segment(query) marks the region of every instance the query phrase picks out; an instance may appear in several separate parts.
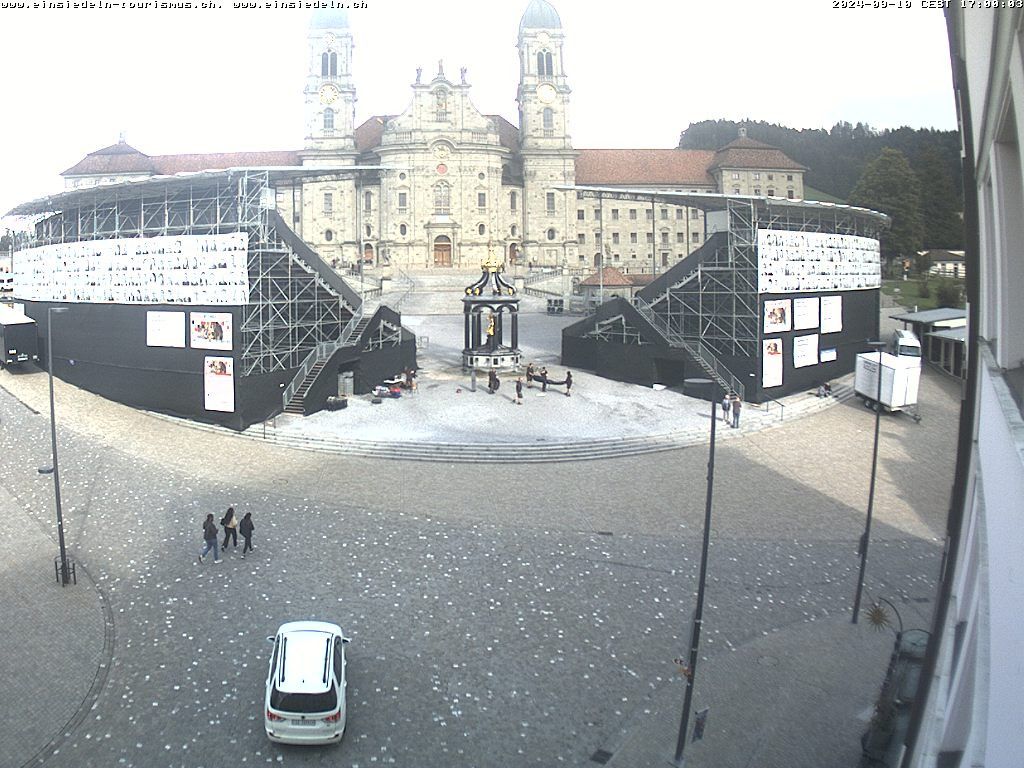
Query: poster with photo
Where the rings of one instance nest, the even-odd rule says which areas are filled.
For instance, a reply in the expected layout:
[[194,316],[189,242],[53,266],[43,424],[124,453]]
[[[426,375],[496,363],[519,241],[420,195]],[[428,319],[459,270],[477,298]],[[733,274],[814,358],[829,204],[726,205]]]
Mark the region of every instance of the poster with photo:
[[783,382],[783,342],[781,338],[763,340],[762,371],[762,387],[767,388],[781,386]]
[[793,363],[795,368],[805,367],[818,364],[818,344],[819,338],[818,334],[811,334],[793,338]]
[[824,349],[820,350],[819,359],[821,363],[837,361],[837,351],[834,347],[829,349]]
[[147,331],[146,336],[146,345],[152,347],[163,347],[184,348],[186,340],[185,312],[171,312],[149,311],[146,314]]
[[823,296],[820,301],[821,305],[820,318],[820,330],[821,334],[838,332],[842,331],[842,296]]
[[765,301],[764,308],[764,328],[763,330],[764,334],[782,332],[791,330],[791,299],[785,299],[783,300]]
[[191,312],[190,317],[190,347],[200,349],[232,350],[232,314],[225,313]]
[[810,298],[797,298],[793,300],[793,330],[805,330],[818,328],[819,324],[819,300],[817,296]]
[[234,412],[234,396],[233,359],[229,357],[204,357],[204,401],[205,409],[209,411]]

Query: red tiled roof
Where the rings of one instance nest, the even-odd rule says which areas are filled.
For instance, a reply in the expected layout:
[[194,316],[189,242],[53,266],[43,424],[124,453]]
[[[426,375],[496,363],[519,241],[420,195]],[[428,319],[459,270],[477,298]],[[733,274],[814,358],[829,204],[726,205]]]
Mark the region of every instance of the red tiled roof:
[[88,175],[140,173],[155,173],[151,158],[122,141],[89,154],[75,165],[61,173],[61,175]]
[[745,137],[741,137],[726,145],[716,152],[709,169],[728,168],[744,168],[790,170],[806,171],[807,168],[791,159],[781,150],[776,147]]
[[593,185],[612,184],[694,186],[714,186],[714,181],[707,171],[716,153],[706,150],[656,149],[581,149],[576,160],[576,183]]
[[581,286],[599,286],[603,285],[605,288],[614,287],[628,287],[634,284],[632,281],[615,267],[606,266],[600,272],[596,272],[583,280],[578,284]]
[[302,165],[298,151],[264,151],[259,152],[210,153],[157,156],[151,158],[158,173],[164,175],[186,172],[194,172],[206,170],[218,170],[237,167],[277,167]]

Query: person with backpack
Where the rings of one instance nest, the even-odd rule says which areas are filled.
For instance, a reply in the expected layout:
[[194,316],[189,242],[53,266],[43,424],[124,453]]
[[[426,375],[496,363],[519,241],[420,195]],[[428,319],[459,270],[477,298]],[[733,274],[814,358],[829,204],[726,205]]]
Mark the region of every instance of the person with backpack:
[[246,512],[239,525],[238,529],[244,540],[243,551],[241,555],[243,560],[247,551],[252,551],[254,548],[252,544],[252,537],[255,527],[252,521],[250,512]]
[[198,557],[198,562],[202,563],[207,553],[212,549],[214,554],[214,563],[221,563],[218,547],[218,529],[214,521],[214,515],[210,512],[206,517],[203,527],[203,532],[205,545]]
[[237,548],[237,534],[238,522],[233,507],[229,507],[219,523],[223,527],[224,533],[224,540],[221,546],[222,551],[227,552],[228,542],[232,539],[234,548]]

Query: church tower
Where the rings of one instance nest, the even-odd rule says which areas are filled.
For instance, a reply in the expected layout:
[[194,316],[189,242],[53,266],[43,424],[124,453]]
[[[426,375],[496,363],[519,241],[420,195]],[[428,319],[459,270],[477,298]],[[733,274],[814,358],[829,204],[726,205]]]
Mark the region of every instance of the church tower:
[[318,9],[312,16],[307,37],[308,69],[304,92],[306,127],[305,149],[303,153],[303,164],[313,166],[353,164],[355,156],[354,127],[356,94],[352,74],[353,39],[350,31],[347,11],[339,9]]
[[572,147],[568,126],[569,88],[564,68],[563,47],[564,35],[558,13],[547,0],[531,0],[519,25],[518,47],[520,60],[520,79],[517,97],[519,107],[520,145],[524,176],[524,239],[525,258],[535,263],[558,265],[576,262],[575,195],[554,187],[575,184],[575,153]]

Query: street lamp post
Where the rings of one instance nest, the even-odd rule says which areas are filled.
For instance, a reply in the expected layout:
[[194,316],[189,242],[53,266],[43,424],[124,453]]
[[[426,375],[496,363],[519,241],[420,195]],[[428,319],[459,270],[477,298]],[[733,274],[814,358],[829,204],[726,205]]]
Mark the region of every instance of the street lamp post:
[[689,664],[686,675],[687,681],[674,761],[678,768],[685,766],[684,752],[697,665],[701,630],[709,548],[714,471],[716,426],[717,420],[714,382],[709,379],[685,379],[683,384],[702,388],[709,394],[711,425],[702,549],[699,576],[697,599],[691,631]]
[[47,352],[49,384],[52,460],[52,472],[54,481],[55,501],[59,544],[60,556],[60,576],[62,586],[68,584],[70,579],[69,568],[66,550],[63,523],[60,488],[55,420],[55,410],[53,372],[53,350],[52,337],[53,315],[67,312],[67,307],[50,307],[47,311]]
[[860,608],[866,565],[873,511],[873,504],[875,492],[880,427],[882,386],[882,350],[886,344],[882,340],[867,341],[867,345],[878,351],[877,384],[875,407],[876,412],[875,419],[873,453],[870,477],[869,494],[865,526],[858,548],[858,553],[861,559],[851,622],[857,625]]

